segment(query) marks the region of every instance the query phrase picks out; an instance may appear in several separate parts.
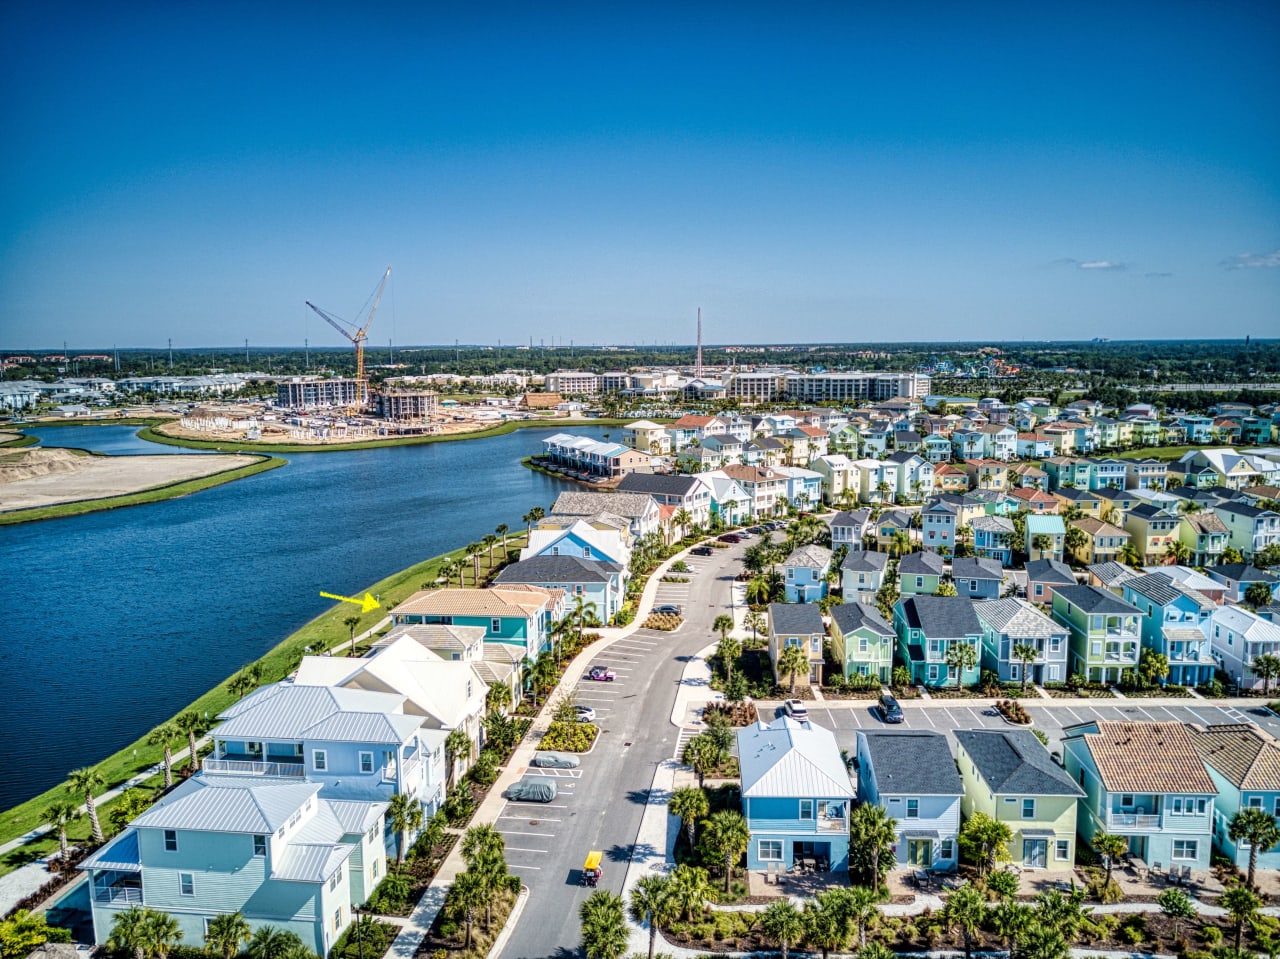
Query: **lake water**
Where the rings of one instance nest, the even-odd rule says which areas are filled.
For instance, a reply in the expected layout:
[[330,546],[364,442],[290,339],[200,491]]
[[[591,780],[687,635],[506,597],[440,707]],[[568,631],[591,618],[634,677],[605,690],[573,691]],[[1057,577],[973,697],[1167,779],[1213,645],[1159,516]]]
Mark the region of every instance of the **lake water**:
[[[476,541],[503,523],[516,530],[532,506],[549,507],[560,491],[578,487],[523,468],[519,460],[539,451],[548,430],[521,430],[489,439],[333,453],[296,454],[281,468],[182,498],[64,519],[0,527],[0,567],[8,603],[0,652],[0,810],[60,783],[71,769],[99,761],[133,741],[330,606],[319,591],[355,596],[367,585],[424,559]],[[29,430],[48,446],[76,447],[122,454],[183,452],[136,438],[137,426],[69,426]],[[602,428],[573,430],[599,439]]]

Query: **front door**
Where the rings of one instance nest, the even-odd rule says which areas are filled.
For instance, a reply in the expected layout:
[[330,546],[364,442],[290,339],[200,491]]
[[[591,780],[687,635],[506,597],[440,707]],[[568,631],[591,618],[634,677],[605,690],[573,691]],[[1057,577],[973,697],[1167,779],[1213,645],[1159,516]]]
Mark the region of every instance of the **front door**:
[[1047,864],[1047,839],[1024,839],[1023,866],[1043,869]]
[[927,839],[908,839],[908,864],[927,868],[932,866],[932,841]]

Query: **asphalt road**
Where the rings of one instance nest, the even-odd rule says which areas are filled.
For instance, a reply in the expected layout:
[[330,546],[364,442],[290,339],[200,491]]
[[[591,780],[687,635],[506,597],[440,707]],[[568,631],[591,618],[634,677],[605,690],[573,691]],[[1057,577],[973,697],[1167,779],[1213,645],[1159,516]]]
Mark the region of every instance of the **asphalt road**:
[[675,754],[680,731],[669,722],[686,660],[716,639],[710,627],[716,615],[729,609],[732,578],[738,571],[745,544],[717,551],[710,557],[688,557],[689,584],[660,584],[655,604],[675,603],[683,608],[685,622],[672,633],[641,629],[614,644],[590,664],[608,666],[619,675],[611,684],[582,679],[575,691],[576,701],[595,708],[602,733],[593,752],[583,757],[578,770],[536,770],[557,776],[558,795],[551,804],[508,802],[496,824],[506,840],[508,865],[530,889],[529,901],[501,956],[505,959],[578,956],[580,943],[578,906],[593,891],[580,885],[581,866],[589,850],[604,850],[602,888],[620,893],[657,765]]

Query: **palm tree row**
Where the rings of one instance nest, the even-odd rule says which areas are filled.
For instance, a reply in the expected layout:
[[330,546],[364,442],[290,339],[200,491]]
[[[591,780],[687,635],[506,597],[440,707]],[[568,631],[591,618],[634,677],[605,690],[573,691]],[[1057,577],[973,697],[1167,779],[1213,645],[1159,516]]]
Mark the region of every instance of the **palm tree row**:
[[[233,959],[242,952],[249,959],[317,959],[316,955],[296,933],[267,925],[253,929],[240,912],[218,914],[209,920],[205,937],[206,949],[226,959]],[[167,913],[150,907],[134,906],[114,915],[107,947],[119,953],[129,953],[136,959],[166,959],[183,939],[183,933],[177,921]]]

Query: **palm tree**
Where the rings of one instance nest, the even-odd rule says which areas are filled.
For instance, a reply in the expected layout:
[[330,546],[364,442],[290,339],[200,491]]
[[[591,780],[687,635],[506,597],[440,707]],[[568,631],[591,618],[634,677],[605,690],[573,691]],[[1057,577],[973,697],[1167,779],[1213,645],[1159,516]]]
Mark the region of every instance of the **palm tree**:
[[911,542],[910,535],[904,530],[898,529],[893,532],[891,539],[891,545],[890,554],[899,558],[907,552],[911,551]]
[[507,556],[507,538],[510,528],[508,524],[503,523],[498,525],[495,529],[495,533],[501,538],[501,547],[504,558]]
[[698,789],[702,790],[706,774],[715,770],[719,767],[723,754],[718,744],[710,735],[703,733],[696,736],[686,744],[684,754],[684,762],[692,767],[698,777]]
[[1013,959],[1066,959],[1070,954],[1067,940],[1059,930],[1050,925],[1032,920],[1029,925],[1022,930],[1016,948],[1012,954]]
[[183,937],[182,931],[176,919],[164,912],[152,909],[144,909],[145,916],[141,923],[140,942],[144,955],[158,959],[165,959]]
[[579,910],[584,953],[588,959],[620,959],[625,954],[628,938],[622,900],[620,896],[604,890],[598,890],[583,902]]
[[954,641],[949,644],[946,654],[945,661],[948,668],[956,670],[956,688],[960,689],[964,671],[975,668],[978,661],[978,654],[974,645],[966,641]]
[[1264,696],[1270,696],[1271,680],[1280,676],[1280,656],[1269,654],[1261,654],[1253,658],[1249,667],[1253,673],[1264,681]]
[[823,959],[828,959],[830,951],[844,952],[852,933],[852,920],[847,900],[847,889],[835,888],[817,894],[814,899],[805,904],[804,915],[806,927],[806,938],[810,944],[820,949]]
[[684,787],[673,792],[669,801],[669,813],[680,818],[687,834],[690,850],[694,850],[696,837],[695,824],[709,814],[709,801],[704,790],[700,788]]
[[146,946],[146,926],[151,910],[138,906],[132,906],[125,910],[117,913],[112,918],[112,926],[106,945],[113,951],[119,953],[132,953],[135,959],[144,959]]
[[471,542],[465,548],[465,554],[471,559],[473,568],[473,586],[478,586],[480,581],[479,562],[479,553],[482,547],[479,543]]
[[423,808],[417,800],[404,793],[397,793],[391,797],[387,813],[387,819],[396,835],[397,853],[397,864],[403,863],[404,834],[415,832],[422,826],[424,818]]
[[245,950],[248,959],[288,959],[292,956],[297,956],[306,951],[305,945],[296,933],[269,925],[256,928]]
[[850,818],[851,852],[856,858],[865,859],[864,878],[878,890],[883,881],[882,859],[888,861],[897,838],[896,831],[897,821],[889,816],[884,807],[871,803],[864,803],[856,808]]
[[72,771],[68,775],[67,791],[76,795],[83,795],[85,808],[91,824],[91,833],[94,840],[99,843],[104,842],[104,836],[97,813],[93,791],[106,785],[105,779],[99,771],[92,767],[83,767]]
[[1249,855],[1247,877],[1247,885],[1251,888],[1255,888],[1255,872],[1257,856],[1261,853],[1265,853],[1280,842],[1280,829],[1275,818],[1259,808],[1246,808],[1233,815],[1228,825],[1228,834],[1232,841],[1238,844],[1246,842],[1249,846]]
[[1013,901],[1005,900],[998,903],[991,909],[990,916],[993,932],[1002,939],[1011,950],[1022,934],[1032,922],[1034,913],[1030,906]]
[[71,823],[80,818],[80,809],[74,804],[65,800],[55,800],[44,809],[44,820],[48,825],[57,830],[58,834],[60,851],[60,872],[64,873],[68,870],[69,850],[67,835],[67,828]]
[[169,790],[173,784],[172,765],[173,761],[172,752],[173,743],[179,737],[180,733],[176,726],[168,722],[155,728],[149,735],[146,741],[148,745],[163,745],[164,789]]
[[1104,860],[1106,870],[1104,888],[1109,888],[1112,880],[1112,874],[1114,863],[1128,852],[1128,840],[1124,837],[1099,830],[1094,836],[1091,842],[1092,847]]
[[759,922],[761,932],[765,938],[777,944],[780,950],[782,959],[787,959],[789,948],[802,940],[806,929],[804,916],[789,900],[784,898],[771,904],[760,916]]
[[360,623],[360,617],[354,615],[343,618],[343,624],[349,628],[349,655],[353,655],[354,651],[354,634],[356,626]]
[[1038,906],[1038,919],[1040,923],[1058,932],[1065,941],[1075,940],[1091,909],[1084,907],[1085,890],[1081,888],[1075,888],[1072,892],[1066,893],[1056,890],[1050,890],[1039,894],[1036,898]]
[[711,890],[707,871],[703,868],[682,863],[671,872],[672,893],[680,915],[689,920],[705,911],[707,901],[710,897]]
[[687,535],[693,520],[692,514],[686,509],[682,507],[673,514],[672,519],[674,525],[679,527],[683,531],[683,535]]
[[463,760],[468,760],[472,757],[473,745],[471,738],[463,728],[455,728],[448,733],[444,744],[445,754],[448,764],[449,779],[451,784],[455,783],[458,773],[458,761]]
[[482,539],[482,544],[487,550],[487,569],[492,570],[494,564],[493,557],[493,550],[499,541],[497,536],[493,534],[486,534]]
[[744,625],[752,630],[752,635],[753,643],[758,640],[758,634],[767,630],[767,622],[763,614],[756,610],[750,610],[746,615],[744,619]]
[[1013,645],[1012,654],[1013,658],[1022,664],[1021,677],[1021,692],[1025,694],[1030,667],[1035,661],[1039,654],[1037,649],[1033,644],[1026,642],[1020,642]]
[[654,875],[643,876],[633,887],[629,895],[629,914],[633,921],[642,925],[647,922],[649,926],[649,944],[648,959],[654,959],[658,925],[674,920],[678,915],[678,907],[675,900],[670,879]]
[[732,681],[733,666],[742,652],[742,645],[736,638],[723,636],[717,648],[717,653],[726,670],[726,682]]
[[1012,838],[1012,831],[1007,824],[981,812],[975,812],[962,826],[959,836],[960,849],[977,862],[980,876],[985,876],[994,866],[997,861],[1008,856],[1007,846]]
[[227,686],[227,691],[235,695],[239,699],[243,699],[244,695],[256,688],[256,685],[252,677],[246,671],[241,671],[234,676],[229,682]]
[[744,569],[753,576],[761,574],[768,566],[772,550],[768,543],[761,541],[750,546],[744,552],[742,561]]
[[471,947],[475,918],[488,902],[490,895],[482,876],[476,872],[465,870],[457,875],[446,896],[446,908],[451,916],[463,919],[465,926],[464,950]]
[[469,828],[463,838],[462,853],[469,870],[479,876],[488,893],[485,903],[486,916],[485,921],[486,932],[490,928],[492,920],[492,907],[495,895],[508,885],[509,874],[505,858],[505,842],[503,836],[491,825],[483,824]]
[[966,959],[971,959],[974,937],[987,919],[988,909],[985,894],[974,885],[968,885],[955,890],[949,895],[943,911],[943,918],[949,929],[959,928],[963,939]]
[[558,673],[556,660],[551,653],[543,651],[534,662],[530,670],[531,688],[533,695],[535,706],[537,705],[537,695],[539,690],[549,689],[555,684]]
[[846,890],[847,894],[846,906],[858,933],[859,946],[864,948],[867,944],[866,936],[869,929],[873,927],[879,918],[878,904],[882,897],[878,890],[862,886],[855,886]]
[[785,675],[790,677],[790,693],[794,696],[797,674],[809,675],[809,660],[805,650],[798,646],[786,646],[778,656],[777,665],[779,679]]
[[1244,924],[1253,920],[1262,901],[1248,886],[1235,883],[1227,888],[1219,898],[1218,905],[1225,910],[1235,925],[1235,933],[1234,946],[1238,953],[1241,947],[1242,935]]
[[222,954],[223,959],[234,959],[241,952],[241,947],[252,939],[252,930],[244,916],[239,912],[220,914],[209,920],[205,937],[206,944]]
[[1180,540],[1171,540],[1166,547],[1165,557],[1170,565],[1179,565],[1184,564],[1190,559],[1190,547],[1185,543]]
[[1053,549],[1054,543],[1053,537],[1049,534],[1045,533],[1037,533],[1032,536],[1031,544],[1033,551],[1039,554],[1037,558],[1043,559],[1045,553]]
[[750,578],[747,584],[744,597],[747,603],[752,606],[763,606],[769,603],[773,597],[770,583],[764,574]]
[[1130,567],[1136,569],[1142,566],[1143,558],[1135,546],[1130,542],[1126,542],[1122,547],[1117,555],[1121,563]]
[[486,709],[491,713],[503,714],[512,704],[512,691],[505,681],[495,681],[490,683],[486,696]]
[[731,891],[732,867],[747,849],[750,842],[750,832],[746,820],[740,813],[730,810],[723,810],[714,814],[702,823],[702,844],[708,848],[712,855],[722,861],[725,867],[725,892]]
[[539,506],[535,506],[527,513],[522,516],[522,520],[526,523],[526,541],[531,535],[532,525],[544,518],[546,514],[545,509]]
[[176,717],[173,724],[181,731],[186,733],[188,738],[189,757],[186,774],[189,776],[194,774],[198,766],[198,760],[197,737],[205,732],[207,725],[200,713],[195,710],[188,710]]

